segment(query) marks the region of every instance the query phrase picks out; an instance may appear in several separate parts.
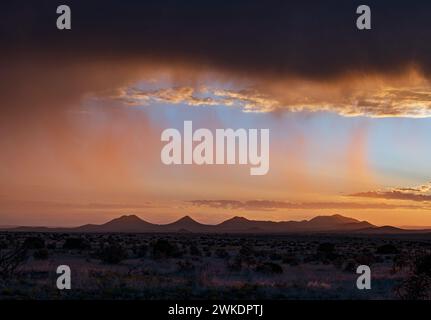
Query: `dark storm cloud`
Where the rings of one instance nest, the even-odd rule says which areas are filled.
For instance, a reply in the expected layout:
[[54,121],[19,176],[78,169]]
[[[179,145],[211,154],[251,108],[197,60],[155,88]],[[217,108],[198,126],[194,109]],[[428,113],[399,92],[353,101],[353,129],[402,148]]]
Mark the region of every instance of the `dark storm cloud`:
[[[372,9],[372,30],[360,31],[356,28],[356,7],[364,2],[343,0],[267,1],[247,0],[227,1],[223,0],[187,1],[159,0],[155,1],[85,1],[2,1],[0,13],[0,93],[1,103],[0,134],[16,131],[21,127],[28,131],[28,125],[60,118],[64,110],[79,106],[84,98],[89,95],[113,97],[122,88],[133,86],[137,81],[150,78],[164,68],[177,80],[176,87],[186,86],[207,71],[218,74],[212,80],[231,80],[250,84],[251,88],[241,93],[241,101],[252,101],[247,110],[273,111],[282,110],[319,110],[332,111],[342,115],[392,116],[422,117],[431,115],[430,91],[431,53],[431,21],[429,17],[431,6],[430,1],[365,1]],[[72,11],[72,30],[56,30],[57,9],[58,4],[69,4]],[[224,94],[239,96],[236,92]]]
[[[289,74],[307,78],[329,77],[353,71],[387,73],[398,72],[413,62],[427,73],[431,71],[431,20],[431,1],[352,1],[340,0],[314,1],[310,0],[294,1],[263,1],[243,0],[231,1],[213,0],[169,1],[165,0],[149,1],[61,1],[72,7],[72,31],[58,31],[55,26],[57,1],[12,1],[3,4],[0,11],[2,56],[30,58],[34,55],[49,52],[58,60],[66,57],[103,59],[121,57],[145,57],[159,61],[176,61],[182,63],[202,64],[246,74],[267,74],[273,76]],[[356,6],[367,3],[372,9],[372,31],[360,31],[356,29]]]

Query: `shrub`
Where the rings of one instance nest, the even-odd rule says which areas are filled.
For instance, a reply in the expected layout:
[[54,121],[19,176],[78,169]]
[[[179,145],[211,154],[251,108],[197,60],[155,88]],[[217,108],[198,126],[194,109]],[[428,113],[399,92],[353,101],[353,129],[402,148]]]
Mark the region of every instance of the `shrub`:
[[271,262],[267,262],[260,264],[256,267],[256,271],[259,272],[267,274],[279,274],[283,273],[283,271],[282,267],[278,264]]
[[287,254],[282,257],[282,262],[289,265],[293,266],[297,266],[299,263],[298,259],[295,255]]
[[117,244],[109,244],[104,246],[98,251],[97,255],[100,260],[105,263],[112,264],[117,264],[121,262],[123,260],[127,258],[127,254],[125,250],[121,245]]
[[33,257],[38,260],[44,260],[48,259],[49,255],[49,254],[48,250],[44,249],[38,249],[40,250],[36,250],[33,254]]
[[362,254],[355,257],[356,262],[360,265],[367,265],[369,266],[376,262],[376,259],[373,254]]
[[201,256],[202,254],[198,247],[194,245],[190,246],[190,254],[194,256]]
[[269,258],[272,260],[281,260],[282,258],[283,257],[279,254],[274,252],[272,253],[270,253]]
[[358,265],[353,259],[349,259],[343,263],[342,266],[343,271],[350,272],[355,272]]
[[51,250],[55,250],[56,248],[56,244],[54,243],[50,243],[46,245],[47,249]]
[[190,272],[195,270],[195,267],[192,262],[188,261],[189,260],[185,261],[181,260],[177,263],[179,273],[180,272]]
[[148,246],[145,244],[143,244],[134,249],[136,255],[140,258],[141,258],[145,257],[148,251]]
[[419,275],[423,275],[426,276],[431,277],[431,254],[426,254],[428,255],[423,255],[417,258],[415,262],[415,273]]
[[335,245],[332,243],[320,243],[317,249],[318,253],[328,254],[333,253],[335,249]]
[[227,268],[231,271],[235,271],[238,272],[242,270],[242,261],[240,257],[238,256],[231,261],[227,264]]
[[229,253],[223,248],[217,248],[215,252],[215,254],[217,257],[222,259],[229,258]]
[[338,257],[339,259],[339,254],[335,253],[335,245],[332,243],[321,243],[317,248],[317,259],[326,264],[330,262],[336,261]]
[[158,239],[157,241],[152,244],[152,251],[154,258],[171,257],[180,257],[181,253],[178,247],[167,240],[162,239]]
[[396,289],[396,293],[401,299],[410,300],[418,300],[420,299],[427,300],[431,299],[431,254],[427,253],[422,253],[411,258],[407,261],[405,260],[398,264],[394,271],[398,271],[405,267],[409,267],[409,276],[398,285]]
[[429,277],[425,277],[418,275],[414,274],[405,280],[396,288],[396,292],[399,297],[404,300],[426,300],[431,299],[431,294],[430,290],[431,286],[431,280]]
[[384,244],[386,245],[379,246],[376,251],[377,254],[398,254],[399,252],[398,248],[391,244]]
[[63,249],[70,250],[84,250],[90,248],[90,246],[85,239],[81,238],[67,238],[63,246]]
[[40,249],[45,248],[45,242],[42,238],[38,237],[27,237],[24,242],[23,245],[26,249]]
[[5,278],[9,277],[13,275],[17,272],[18,268],[27,261],[27,249],[23,246],[15,246],[14,248],[6,250],[0,250],[0,278]]
[[0,250],[5,249],[9,248],[8,247],[8,245],[6,241],[0,241]]
[[250,247],[246,245],[244,245],[240,248],[239,253],[240,255],[245,256],[249,256],[254,255],[254,250]]
[[210,247],[206,246],[203,248],[204,254],[205,256],[210,257],[212,255],[212,251],[211,251]]

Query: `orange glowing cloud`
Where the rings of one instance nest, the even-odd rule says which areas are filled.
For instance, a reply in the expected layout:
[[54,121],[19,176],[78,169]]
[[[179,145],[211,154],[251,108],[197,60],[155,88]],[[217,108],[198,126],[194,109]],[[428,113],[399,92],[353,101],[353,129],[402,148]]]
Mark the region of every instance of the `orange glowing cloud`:
[[[245,80],[240,76],[231,73],[209,72],[214,76],[214,80],[220,79],[225,81],[234,80],[241,89],[225,89],[206,85],[188,86],[188,82],[176,72],[174,86],[155,90],[145,90],[134,87],[121,89],[119,96],[113,97],[130,105],[148,105],[155,102],[160,102],[177,104],[181,103],[193,106],[214,106],[218,105],[239,107],[246,112],[273,112],[288,111],[292,112],[307,111],[329,111],[345,116],[392,117],[404,117],[419,118],[431,116],[431,83],[421,72],[414,68],[409,68],[397,74],[388,76],[376,74],[350,74],[334,79],[323,81],[316,81],[298,78],[287,75],[283,77],[249,77]],[[206,78],[208,73],[197,70],[193,68],[180,70],[187,74],[194,74],[193,79]]]

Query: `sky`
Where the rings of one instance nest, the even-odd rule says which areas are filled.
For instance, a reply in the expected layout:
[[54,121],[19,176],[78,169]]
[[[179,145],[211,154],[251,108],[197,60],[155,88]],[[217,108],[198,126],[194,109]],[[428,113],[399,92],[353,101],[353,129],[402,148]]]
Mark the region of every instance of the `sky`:
[[[423,1],[367,1],[372,11],[372,30],[359,31],[356,27],[358,1],[186,1],[130,1],[74,1],[69,3],[72,13],[72,30],[56,30],[56,1],[6,1],[0,14],[0,113],[0,225],[28,225],[71,226],[89,223],[101,223],[124,214],[136,214],[153,223],[167,223],[188,214],[202,223],[217,223],[236,215],[259,220],[300,220],[328,214],[341,214],[380,225],[411,226],[431,226],[431,45],[430,4]],[[247,165],[191,165],[165,166],[159,158],[164,144],[159,138],[166,128],[182,129],[183,123],[190,120],[195,128],[270,129],[270,168],[267,175],[251,176]]]

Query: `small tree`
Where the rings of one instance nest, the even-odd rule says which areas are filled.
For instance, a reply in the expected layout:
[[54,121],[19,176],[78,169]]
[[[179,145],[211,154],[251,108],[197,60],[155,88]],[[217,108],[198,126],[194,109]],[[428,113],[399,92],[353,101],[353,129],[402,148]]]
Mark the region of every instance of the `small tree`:
[[27,250],[24,246],[16,244],[14,248],[4,250],[0,250],[0,278],[5,278],[10,277],[15,274],[20,266],[26,262],[27,258]]
[[396,293],[401,299],[410,300],[426,300],[431,299],[431,253],[420,253],[412,256],[412,257],[402,264],[398,264],[394,270],[396,273],[404,268],[408,268],[408,277],[400,283],[396,288]]

